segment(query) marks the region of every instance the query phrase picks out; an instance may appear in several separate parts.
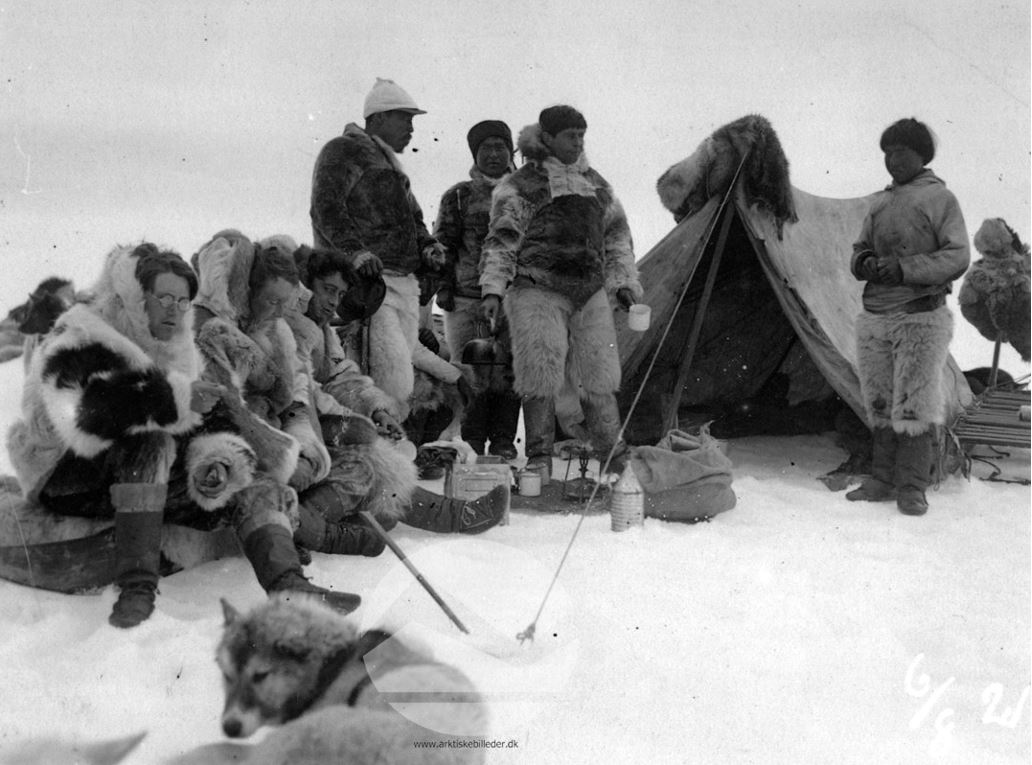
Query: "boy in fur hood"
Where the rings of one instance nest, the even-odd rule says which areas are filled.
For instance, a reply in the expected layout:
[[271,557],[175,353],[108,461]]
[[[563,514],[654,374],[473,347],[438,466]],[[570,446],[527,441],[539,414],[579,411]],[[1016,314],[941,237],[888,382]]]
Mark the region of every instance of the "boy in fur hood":
[[493,195],[489,232],[482,251],[481,272],[482,315],[489,323],[496,320],[502,299],[511,334],[516,393],[522,396],[529,468],[550,471],[556,413],[568,433],[586,432],[603,459],[616,446],[610,469],[620,470],[622,445],[616,444],[621,424],[615,398],[621,375],[610,297],[624,310],[642,298],[629,227],[622,207],[607,181],[591,167],[583,151],[587,122],[572,106],[553,106],[541,111],[538,123],[523,128],[517,144],[527,163],[500,183]]
[[943,378],[954,321],[945,301],[952,282],[964,273],[970,261],[967,230],[958,202],[942,180],[925,167],[935,156],[935,142],[927,125],[911,118],[895,122],[882,133],[880,144],[893,183],[876,197],[865,219],[851,259],[851,271],[864,284],[862,312],[857,321],[857,355],[861,392],[873,434],[872,477],[846,496],[848,500],[885,501],[895,498],[900,513],[922,516],[928,508],[925,491],[932,478],[937,427],[943,424],[945,409]]
[[418,342],[420,285],[416,274],[426,269],[437,270],[444,265],[444,251],[426,229],[422,212],[398,157],[412,138],[412,117],[425,113],[402,88],[391,80],[378,79],[364,102],[364,128],[349,122],[343,134],[326,143],[317,158],[313,172],[310,212],[315,246],[348,253],[357,271],[369,276],[382,272],[387,290],[383,303],[369,321],[369,374],[381,389],[395,398],[403,420],[407,416],[414,383],[414,367],[448,383],[458,383],[461,372]]
[[[23,395],[23,419],[15,423],[8,435],[8,449],[26,499],[61,514],[115,518],[115,579],[120,591],[109,621],[120,628],[138,625],[153,612],[159,572],[162,520],[209,528],[214,524],[231,523],[247,550],[288,522],[284,510],[289,507],[286,490],[260,471],[255,451],[243,437],[202,422],[224,392],[217,386],[201,381],[203,363],[193,340],[190,307],[199,287],[194,272],[177,254],[144,243],[136,248],[118,247],[109,254],[90,303],[75,305],[62,315],[32,357]],[[267,589],[293,589],[290,576],[277,576]],[[258,573],[269,566],[268,555],[249,555]]]

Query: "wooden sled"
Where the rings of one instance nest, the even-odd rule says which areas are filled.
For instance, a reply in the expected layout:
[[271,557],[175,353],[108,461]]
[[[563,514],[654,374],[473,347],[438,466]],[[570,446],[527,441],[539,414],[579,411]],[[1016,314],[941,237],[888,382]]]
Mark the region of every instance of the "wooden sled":
[[[27,586],[66,593],[74,593],[106,586],[114,581],[114,521],[110,519],[92,519],[57,515],[23,500],[16,480],[9,476],[0,476],[0,578]],[[240,554],[241,550],[234,531],[230,528],[203,531],[175,524],[165,524],[162,533],[162,553],[169,573],[221,558]]]

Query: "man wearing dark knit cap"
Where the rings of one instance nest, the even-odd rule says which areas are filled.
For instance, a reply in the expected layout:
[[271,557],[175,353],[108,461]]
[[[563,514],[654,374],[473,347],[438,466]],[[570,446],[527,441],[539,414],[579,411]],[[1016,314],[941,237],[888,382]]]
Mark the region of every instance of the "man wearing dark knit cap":
[[469,172],[470,179],[456,184],[447,190],[442,197],[433,235],[446,249],[446,266],[437,298],[438,305],[443,311],[445,337],[453,361],[463,360],[463,352],[470,340],[481,339],[490,347],[492,357],[475,360],[491,381],[489,389],[478,394],[466,412],[462,426],[462,437],[479,454],[488,453],[509,460],[517,458],[515,439],[520,409],[520,398],[511,390],[512,370],[507,361],[511,356],[508,328],[502,316],[492,329],[480,316],[479,269],[482,243],[487,235],[492,192],[512,170],[513,144],[511,131],[505,121],[485,120],[476,124],[468,131],[467,142],[475,163]]
[[609,183],[591,167],[583,151],[587,123],[582,113],[564,104],[543,109],[537,123],[523,128],[516,145],[528,162],[498,185],[493,197],[490,226],[481,261],[482,314],[487,321],[495,320],[503,303],[511,334],[516,393],[522,395],[528,468],[550,472],[556,414],[566,432],[591,442],[602,461],[612,451],[611,471],[621,470],[625,446],[618,441],[620,422],[615,396],[621,380],[612,305],[625,309],[642,298],[627,218]]

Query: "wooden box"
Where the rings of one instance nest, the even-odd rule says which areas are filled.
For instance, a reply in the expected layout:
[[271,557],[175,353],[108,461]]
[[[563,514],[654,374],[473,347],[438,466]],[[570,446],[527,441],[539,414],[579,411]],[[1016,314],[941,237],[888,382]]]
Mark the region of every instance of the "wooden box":
[[446,496],[459,499],[472,500],[483,496],[497,486],[505,486],[505,508],[500,525],[507,525],[509,518],[509,509],[512,474],[509,463],[493,461],[492,458],[481,456],[475,464],[454,464],[445,476],[444,492]]

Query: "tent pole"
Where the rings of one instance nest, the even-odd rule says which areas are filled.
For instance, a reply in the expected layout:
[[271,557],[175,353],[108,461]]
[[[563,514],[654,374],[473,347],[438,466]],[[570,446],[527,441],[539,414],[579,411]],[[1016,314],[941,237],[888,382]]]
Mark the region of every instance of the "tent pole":
[[690,371],[693,358],[714,286],[722,255],[724,251],[729,232],[731,220],[735,213],[733,205],[729,205],[725,210],[716,246],[711,257],[711,261],[702,295],[696,308],[690,333],[682,354],[675,385],[669,392],[669,399],[666,404],[664,433],[679,427],[678,413],[681,397]]
[[992,365],[988,382],[987,388],[996,388],[998,377],[999,362],[1001,350],[1001,341],[998,337],[995,342]]

